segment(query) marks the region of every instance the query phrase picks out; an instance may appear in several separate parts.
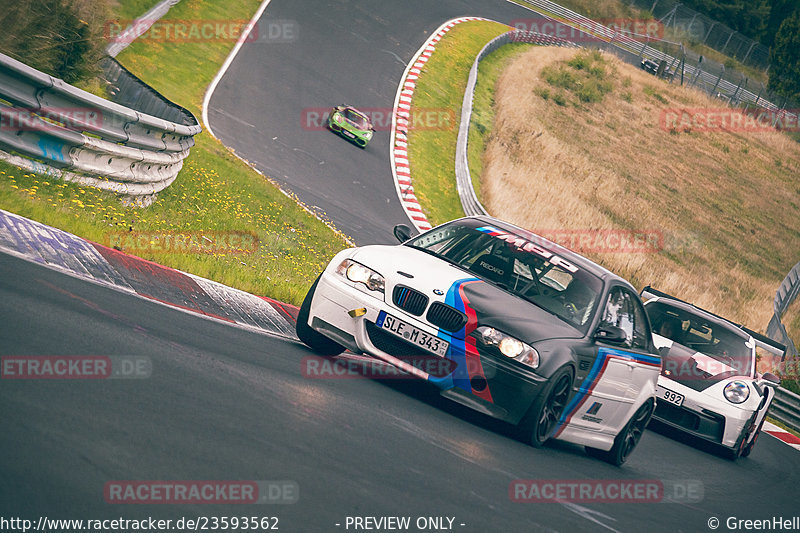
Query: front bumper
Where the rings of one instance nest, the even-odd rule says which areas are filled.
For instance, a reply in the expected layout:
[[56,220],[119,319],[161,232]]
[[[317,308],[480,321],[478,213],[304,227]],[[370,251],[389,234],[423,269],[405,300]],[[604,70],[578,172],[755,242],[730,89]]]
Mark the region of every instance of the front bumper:
[[[526,412],[547,379],[515,362],[481,354],[478,362],[466,361],[468,368],[464,368],[464,353],[458,349],[464,342],[383,300],[382,293],[369,294],[355,287],[328,269],[320,278],[310,307],[309,322],[312,328],[354,351],[369,354],[419,378],[427,380],[445,392],[445,396],[491,416],[516,424]],[[421,356],[427,358],[438,357],[422,348],[407,342],[379,328],[376,324],[381,310],[435,337],[440,337],[450,342],[450,349],[446,357],[460,366],[455,372],[442,376],[409,363],[409,357]],[[348,311],[363,308],[367,311],[361,316],[352,317]]]
[[328,128],[342,137],[364,148],[368,144],[369,140],[360,133],[351,131],[349,128],[341,126],[334,121],[330,120],[328,122]]
[[665,381],[659,377],[659,385],[684,396],[683,405],[679,406],[674,405],[662,399],[658,399],[653,418],[660,422],[699,438],[733,449],[738,446],[742,434],[749,426],[754,418],[754,411],[737,407],[722,399],[716,401],[697,391],[670,380]]

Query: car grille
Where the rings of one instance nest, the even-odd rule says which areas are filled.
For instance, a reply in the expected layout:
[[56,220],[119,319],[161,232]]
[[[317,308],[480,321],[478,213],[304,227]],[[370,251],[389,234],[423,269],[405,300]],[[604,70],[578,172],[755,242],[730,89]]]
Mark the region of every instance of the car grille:
[[692,431],[698,431],[700,424],[700,420],[697,415],[689,411],[672,405],[666,402],[659,401],[657,404],[657,415],[661,418]]
[[402,285],[396,285],[393,291],[393,301],[399,308],[415,316],[421,316],[428,304],[428,297],[418,291]]
[[384,352],[397,357],[422,356],[427,356],[431,354],[403,340],[396,336],[386,332],[372,322],[366,321],[366,330],[370,340],[375,347]]
[[427,320],[434,325],[451,332],[457,332],[466,324],[468,319],[465,314],[448,305],[438,302],[434,302],[431,306],[426,316]]
[[666,402],[658,401],[655,414],[656,417],[681,427],[698,436],[706,438],[715,442],[721,442],[724,432],[725,422],[725,418],[721,415],[704,410],[702,414],[694,412],[684,408],[675,406]]

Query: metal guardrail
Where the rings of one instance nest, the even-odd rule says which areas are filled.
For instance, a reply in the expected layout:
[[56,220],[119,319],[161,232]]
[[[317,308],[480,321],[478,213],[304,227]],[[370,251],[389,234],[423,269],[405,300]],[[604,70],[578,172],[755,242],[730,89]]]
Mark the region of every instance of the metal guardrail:
[[796,431],[800,431],[800,396],[792,392],[776,386],[775,390],[776,394],[769,409],[769,415],[788,427]]
[[476,57],[471,68],[464,96],[456,148],[455,171],[458,194],[465,214],[469,216],[488,214],[478,199],[473,186],[469,168],[467,151],[470,121],[471,121],[475,84],[476,86],[479,64],[484,57],[504,45],[512,43],[527,43],[548,46],[555,46],[578,47],[574,43],[552,36],[535,32],[514,30],[498,36],[484,46]]
[[8,56],[0,54],[0,157],[26,169],[114,192],[142,204],[152,201],[153,195],[170,185],[177,175],[194,142],[193,136],[201,131],[201,127],[189,112],[184,124],[173,122],[108,101],[67,84],[61,80],[38,71]]
[[172,122],[189,126],[197,124],[197,121],[191,112],[167,99],[133,74],[112,57],[106,57],[100,62],[109,95],[112,101],[125,107]]
[[769,66],[770,48],[747,37],[723,24],[708,17],[684,5],[677,0],[631,0],[630,4],[652,13],[653,17],[660,20],[664,25],[684,34],[688,37],[690,41],[705,45],[744,63],[766,71]]
[[[732,105],[752,106],[773,112],[772,119],[773,127],[778,121],[791,119],[795,124],[798,118],[796,112],[786,112],[787,99],[783,98],[780,107],[762,97],[765,91],[762,83],[758,93],[747,90],[748,80],[742,75],[737,83],[724,78],[726,71],[724,66],[700,59],[695,66],[686,63],[686,52],[682,45],[661,40],[661,45],[680,46],[682,60],[652,46],[657,41],[627,36],[548,0],[519,0],[532,7],[533,11],[557,23],[565,24],[595,37],[590,44],[614,53],[630,63],[637,64],[640,59],[647,58],[659,61],[664,60],[675,77],[680,69],[681,79],[687,78],[689,85],[699,87],[710,95],[722,98]],[[788,335],[780,320],[782,315],[800,291],[800,263],[797,264],[782,282],[775,299],[774,314],[767,327],[767,336],[787,346],[786,354],[796,359],[798,353],[797,348]],[[710,69],[718,71],[713,74]]]
[[[502,46],[515,42],[523,42],[548,46],[561,46],[580,47],[574,43],[549,35],[526,31],[513,30],[493,39],[483,47],[476,57],[470,71],[464,95],[456,149],[455,170],[458,194],[465,214],[469,216],[489,214],[478,200],[474,190],[470,174],[467,153],[469,128],[472,112],[475,86],[477,82],[479,63],[488,55]],[[767,329],[767,336],[786,346],[786,354],[796,358],[797,350],[780,321],[780,317],[800,292],[800,262],[788,274],[777,291],[774,305],[775,313]],[[770,407],[770,416],[796,431],[800,431],[800,396],[780,387],[775,387],[776,394]]]
[[[518,0],[540,15],[580,30],[596,37],[596,42],[588,44],[621,54],[642,59],[646,58],[659,62],[663,60],[674,66],[680,65],[681,77],[689,80],[688,84],[700,88],[712,96],[720,98],[733,105],[752,106],[774,112],[773,125],[788,115],[794,118],[795,114],[786,113],[787,99],[779,99],[774,95],[763,97],[765,90],[762,83],[756,93],[748,89],[748,80],[745,76],[734,71],[726,71],[725,67],[708,60],[698,60],[696,65],[690,65],[686,59],[687,53],[682,44],[661,40],[631,37],[620,33],[600,23],[547,0]],[[684,61],[655,47],[671,48],[682,53]],[[766,98],[770,98],[782,104],[777,105]],[[630,57],[625,57],[629,62],[633,62]]]
[[792,303],[800,292],[800,263],[797,263],[789,272],[782,282],[777,291],[774,302],[774,314],[770,321],[766,331],[767,336],[787,346],[786,353],[794,358],[798,357],[798,351],[794,343],[789,337],[784,326],[781,322],[781,317]]
[[106,53],[113,58],[126,48],[136,39],[147,31],[151,26],[168,12],[168,11],[181,0],[163,0],[156,5],[140,17],[136,19],[130,24],[106,47]]

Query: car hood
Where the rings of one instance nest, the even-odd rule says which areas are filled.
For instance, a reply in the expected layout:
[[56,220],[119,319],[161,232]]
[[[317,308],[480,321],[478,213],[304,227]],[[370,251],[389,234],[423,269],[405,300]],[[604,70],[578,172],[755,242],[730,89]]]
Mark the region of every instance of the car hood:
[[653,335],[654,343],[661,353],[662,359],[662,375],[697,391],[702,391],[715,384],[733,377],[744,377],[748,379],[753,379],[737,369],[734,363],[726,363],[654,333]]
[[[394,307],[392,296],[395,285],[404,285],[425,294],[431,302],[440,301],[464,312],[470,317],[475,316],[475,322],[471,321],[467,328],[484,325],[493,327],[530,344],[544,340],[558,338],[581,338],[583,334],[568,323],[528,301],[479,278],[468,271],[423,251],[407,246],[383,246],[378,245],[357,248],[350,257],[383,275],[386,281],[386,302]],[[455,336],[463,336],[463,329]]]

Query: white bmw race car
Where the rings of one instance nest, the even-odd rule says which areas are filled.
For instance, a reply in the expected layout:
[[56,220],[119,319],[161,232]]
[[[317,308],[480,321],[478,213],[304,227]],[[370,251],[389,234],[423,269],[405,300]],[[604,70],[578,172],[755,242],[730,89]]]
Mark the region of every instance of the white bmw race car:
[[760,375],[756,369],[756,346],[778,355],[784,355],[784,346],[760,334],[648,286],[641,292],[653,330],[654,342],[661,351],[663,364],[657,390],[658,400],[654,418],[660,422],[721,446],[731,459],[749,455],[755,444],[775,393],[773,387],[779,384],[779,379],[771,373]]
[[297,320],[297,336],[318,354],[332,356],[346,350],[366,353],[440,388],[444,396],[479,411],[518,426],[523,439],[538,448],[552,437],[585,446],[590,454],[617,465],[625,461],[638,443],[655,405],[655,389],[661,363],[639,295],[628,282],[585,258],[525,230],[488,217],[470,217],[450,222],[411,239],[409,227],[397,226],[394,233],[403,244],[395,246],[366,246],[345,250],[336,255],[306,295]]

